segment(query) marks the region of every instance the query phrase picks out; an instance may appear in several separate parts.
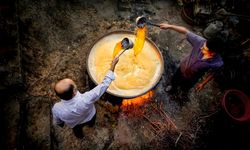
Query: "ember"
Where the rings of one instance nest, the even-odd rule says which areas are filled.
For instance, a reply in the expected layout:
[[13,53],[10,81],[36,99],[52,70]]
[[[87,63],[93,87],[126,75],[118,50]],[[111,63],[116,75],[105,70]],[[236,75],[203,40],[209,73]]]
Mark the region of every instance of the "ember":
[[140,106],[150,101],[151,99],[154,95],[154,91],[150,90],[152,91],[150,91],[143,95],[135,98],[129,99],[123,99],[122,106],[120,107],[124,107],[132,105],[135,106]]

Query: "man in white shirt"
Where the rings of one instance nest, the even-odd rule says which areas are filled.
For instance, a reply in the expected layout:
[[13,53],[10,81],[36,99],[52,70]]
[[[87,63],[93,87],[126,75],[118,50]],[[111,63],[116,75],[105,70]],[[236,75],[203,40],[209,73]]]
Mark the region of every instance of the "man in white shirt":
[[75,136],[79,138],[83,138],[82,127],[86,125],[92,127],[95,123],[96,114],[96,110],[94,104],[106,91],[113,80],[115,79],[114,72],[115,67],[119,60],[118,56],[117,58],[116,57],[112,62],[111,67],[107,74],[104,78],[102,82],[93,89],[89,91],[82,94],[77,89],[77,87],[73,80],[67,78],[59,81],[55,84],[54,89],[56,94],[60,99],[61,97],[61,101],[56,103],[55,104],[52,109],[53,121],[53,123],[62,127],[65,124],[72,128],[75,135]]

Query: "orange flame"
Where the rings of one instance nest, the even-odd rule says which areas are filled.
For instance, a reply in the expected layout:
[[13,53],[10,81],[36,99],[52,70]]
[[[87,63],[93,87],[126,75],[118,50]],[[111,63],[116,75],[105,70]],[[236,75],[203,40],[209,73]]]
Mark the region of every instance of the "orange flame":
[[140,106],[148,102],[149,101],[150,101],[154,94],[154,93],[152,90],[143,95],[135,98],[129,99],[123,99],[122,103],[122,107],[130,106],[131,105],[136,106]]
[[117,43],[114,49],[113,54],[113,59],[122,49],[122,45],[121,41]]
[[142,50],[144,45],[146,34],[146,26],[142,27],[144,28],[137,28],[136,32],[136,36],[134,48],[134,55],[137,56]]

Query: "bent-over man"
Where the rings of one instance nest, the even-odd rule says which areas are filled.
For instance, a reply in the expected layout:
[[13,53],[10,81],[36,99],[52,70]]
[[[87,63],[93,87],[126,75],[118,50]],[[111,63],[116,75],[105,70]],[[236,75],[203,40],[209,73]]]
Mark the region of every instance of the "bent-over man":
[[52,109],[53,119],[54,124],[58,125],[62,127],[65,124],[71,128],[72,128],[74,133],[76,137],[81,138],[85,137],[83,136],[82,127],[86,125],[87,125],[91,127],[95,124],[96,114],[96,109],[94,105],[94,104],[106,91],[111,83],[115,78],[114,74],[114,70],[119,58],[115,58],[112,62],[110,70],[108,72],[104,78],[102,82],[93,89],[89,91],[84,93],[80,93],[77,89],[77,87],[74,81],[70,79],[67,78],[59,81],[55,84],[54,89],[55,92],[57,96],[61,99],[60,102],[55,103],[55,104]]
[[171,86],[167,90],[171,93],[176,93],[178,86],[184,92],[188,92],[190,88],[192,88],[203,75],[207,72],[209,72],[205,79],[200,83],[196,85],[196,90],[202,90],[206,83],[212,79],[217,69],[218,69],[223,65],[223,61],[219,53],[220,53],[223,43],[221,39],[215,37],[207,40],[204,38],[191,32],[187,29],[184,27],[170,24],[166,23],[161,23],[160,26],[161,29],[171,29],[180,33],[185,34],[188,41],[192,46],[192,50],[190,54],[182,60],[179,67],[173,77],[171,81]]

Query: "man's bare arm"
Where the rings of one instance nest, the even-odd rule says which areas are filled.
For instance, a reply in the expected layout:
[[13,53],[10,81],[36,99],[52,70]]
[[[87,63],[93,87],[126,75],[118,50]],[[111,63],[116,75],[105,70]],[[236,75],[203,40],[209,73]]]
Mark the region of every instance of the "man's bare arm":
[[188,29],[182,26],[174,25],[166,23],[161,23],[160,26],[161,29],[171,29],[180,33],[185,34],[189,31]]

